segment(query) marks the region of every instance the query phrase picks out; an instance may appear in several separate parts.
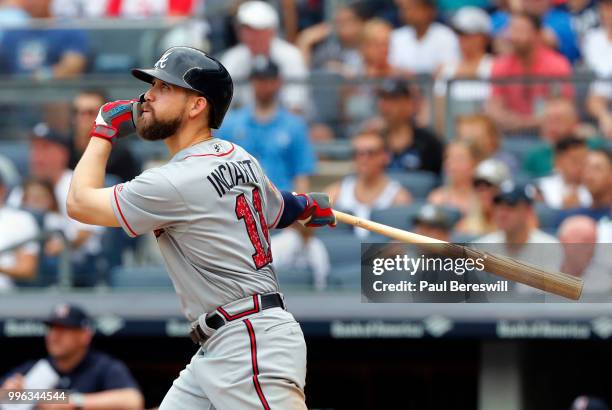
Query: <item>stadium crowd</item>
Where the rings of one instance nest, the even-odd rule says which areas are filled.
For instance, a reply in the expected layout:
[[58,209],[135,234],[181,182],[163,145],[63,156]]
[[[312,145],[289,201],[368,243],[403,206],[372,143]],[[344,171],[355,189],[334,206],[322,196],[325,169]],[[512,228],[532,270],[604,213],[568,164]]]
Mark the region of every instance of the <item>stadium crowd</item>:
[[[125,76],[132,60],[116,58],[109,64],[109,55],[91,47],[87,21],[104,19],[172,21],[172,26],[157,41],[153,55],[171,45],[191,45],[206,49],[226,65],[236,84],[233,107],[216,136],[238,143],[259,159],[272,181],[281,188],[303,192],[315,189],[328,191],[338,209],[453,241],[468,242],[474,240],[515,244],[612,242],[612,57],[612,0],[464,0],[459,2],[424,0],[366,1],[353,2],[291,1],[207,2],[194,0],[0,0],[0,74],[8,81],[25,78],[39,84],[106,75]],[[0,110],[18,119],[18,127],[27,138],[29,157],[26,172],[1,150],[3,140],[17,139],[14,128],[6,126],[0,136],[0,251],[0,290],[20,286],[47,286],[61,283],[59,272],[69,264],[74,285],[84,287],[113,284],[112,272],[148,243],[129,240],[120,230],[92,228],[69,219],[64,205],[71,173],[87,142],[88,132],[99,107],[108,99],[106,90],[83,89],[74,97],[69,111],[48,103],[39,113],[2,103]],[[305,270],[314,272],[310,281],[318,290],[330,283],[338,258],[329,248],[339,241],[379,241],[366,231],[342,228],[332,234],[333,240],[297,228],[278,243],[278,254],[312,253],[309,258],[280,258],[281,271]],[[150,164],[130,141],[122,141],[114,150],[108,165],[108,185],[131,179]],[[577,275],[586,275],[601,253],[594,249],[590,259],[563,266]],[[612,281],[606,276],[593,281],[593,291],[612,292]],[[347,165],[330,176],[323,171],[331,165]],[[210,16],[217,2],[225,8]]]

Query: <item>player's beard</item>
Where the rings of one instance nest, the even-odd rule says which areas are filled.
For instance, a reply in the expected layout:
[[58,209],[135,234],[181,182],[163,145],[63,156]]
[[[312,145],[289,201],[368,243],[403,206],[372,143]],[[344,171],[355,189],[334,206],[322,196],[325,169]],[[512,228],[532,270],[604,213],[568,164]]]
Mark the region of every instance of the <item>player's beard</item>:
[[167,139],[177,133],[183,121],[183,115],[170,120],[157,120],[151,111],[151,120],[148,124],[141,118],[137,125],[137,134],[143,139],[151,141],[155,141]]

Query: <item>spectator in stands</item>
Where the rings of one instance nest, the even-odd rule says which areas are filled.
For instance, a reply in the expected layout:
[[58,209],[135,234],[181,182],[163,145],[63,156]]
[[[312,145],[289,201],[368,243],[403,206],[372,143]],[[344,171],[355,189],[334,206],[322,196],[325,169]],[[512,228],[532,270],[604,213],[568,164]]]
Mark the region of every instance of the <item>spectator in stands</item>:
[[455,124],[456,139],[468,142],[474,145],[481,156],[481,160],[493,158],[503,162],[513,174],[520,168],[517,160],[512,154],[501,149],[501,137],[497,126],[493,120],[487,115],[483,113],[475,113],[457,117]]
[[388,61],[390,40],[393,29],[392,25],[381,19],[375,18],[367,21],[364,26],[362,33],[361,45],[360,49],[363,66],[362,66],[360,74],[370,78],[381,78],[393,75],[395,71]]
[[552,48],[557,50],[563,55],[573,64],[577,62],[580,56],[580,50],[577,36],[572,24],[570,13],[562,9],[553,6],[553,1],[549,0],[522,0],[523,6],[523,11],[529,14],[540,18],[544,29],[542,33],[543,41]]
[[[523,13],[516,13],[512,15],[508,29],[512,50],[509,54],[496,57],[493,64],[492,73],[492,79],[517,78],[517,83],[493,85],[491,97],[487,105],[487,110],[502,130],[511,131],[533,132],[539,125],[539,118],[545,98],[554,95],[554,87],[559,84],[530,82],[522,83],[520,77],[525,76],[545,76],[551,78],[559,78],[561,85],[572,73],[571,67],[566,58],[551,49],[542,42],[540,33],[541,27],[541,20],[537,17]],[[573,88],[568,84],[561,86],[561,93],[565,96],[573,96]]]
[[[354,163],[356,171],[356,176],[347,176],[342,180],[333,184],[325,189],[335,207],[361,217],[368,219],[372,210],[386,209],[393,206],[406,205],[412,202],[412,195],[398,183],[387,176],[385,170],[389,162],[389,156],[386,150],[384,138],[379,134],[368,132],[355,136],[352,141],[354,152]],[[366,237],[369,231],[356,227],[355,234],[362,238]]]
[[[583,46],[585,36],[587,32],[598,27],[600,24],[600,16],[598,10],[598,2],[595,0],[568,0],[563,3],[558,5],[557,8],[570,14],[571,24],[579,46]],[[584,50],[581,50],[584,57]]]
[[3,202],[6,195],[6,188],[0,174],[0,293],[13,287],[12,279],[28,280],[34,278],[37,271],[39,246],[36,241],[39,231],[34,218],[27,212],[9,207]]
[[414,227],[414,232],[418,234],[427,236],[439,240],[450,242],[452,230],[456,223],[456,221],[451,212],[443,207],[432,204],[425,204],[413,218],[412,223]]
[[584,287],[583,291],[586,293],[609,293],[612,289],[612,276],[609,271],[609,265],[603,264],[601,258],[596,257],[599,252],[596,252],[598,239],[597,236],[597,224],[593,219],[583,215],[577,215],[565,219],[559,228],[558,233],[559,240],[564,249],[564,256],[560,271],[579,277],[584,280]]
[[[265,1],[251,0],[240,5],[237,15],[238,31],[240,43],[227,51],[221,56],[221,61],[226,67],[237,85],[248,79],[252,66],[253,56],[263,55],[269,58],[279,66],[281,77],[286,80],[295,81],[305,80],[309,74],[302,55],[298,48],[277,36],[279,18],[275,9]],[[280,96],[280,102],[288,109],[298,112],[304,112],[308,99],[307,88],[302,84],[289,84],[284,86]],[[252,91],[244,86],[236,86],[234,92],[233,102],[238,105],[243,105],[253,101]]]
[[[88,39],[86,33],[80,29],[70,28],[38,28],[24,27],[4,32],[0,39],[0,74],[23,75],[28,75],[39,81],[54,79],[67,79],[77,77],[85,71],[89,52]],[[38,1],[27,1],[22,5],[31,18],[51,18],[50,0],[42,0]]]
[[430,171],[439,174],[441,170],[444,146],[440,139],[430,130],[416,126],[414,122],[416,107],[416,102],[412,95],[410,85],[406,80],[399,78],[389,78],[383,82],[378,91],[378,107],[381,118],[373,120],[365,126],[365,129],[382,133],[385,138],[387,147],[391,155],[391,159],[388,166],[388,170],[399,171],[421,170]]
[[533,221],[535,217],[534,214],[533,205],[535,194],[535,187],[528,185],[509,185],[505,187],[503,185],[500,193],[495,196],[494,201],[494,220],[499,229],[480,238],[475,242],[480,243],[492,243],[490,244],[502,243],[510,245],[521,245],[537,243],[557,243],[556,238],[543,232],[534,227]]
[[499,194],[501,187],[505,184],[511,183],[511,174],[509,169],[501,160],[490,158],[479,163],[475,170],[473,182],[478,201],[478,205],[469,211],[467,215],[459,222],[456,228],[458,232],[470,235],[482,235],[490,233],[497,229],[494,217],[494,198]]
[[505,10],[495,11],[492,16],[495,28],[495,34],[500,37],[507,36],[508,27],[512,18],[512,12],[519,12],[534,16],[541,20],[543,29],[541,30],[542,40],[546,45],[554,49],[557,49],[572,63],[576,62],[580,55],[579,44],[574,30],[572,26],[571,16],[567,11],[557,7],[552,7],[550,0],[521,0],[517,1],[509,1],[509,7]]
[[601,28],[591,30],[585,35],[584,46],[584,59],[586,64],[595,74],[599,78],[608,80],[596,81],[591,87],[587,102],[587,107],[590,114],[597,120],[601,133],[607,138],[612,138],[612,59],[602,57],[609,56],[612,51],[612,0],[601,0],[599,7],[601,19]]
[[601,150],[593,150],[588,153],[583,172],[583,182],[591,195],[592,201],[590,207],[582,207],[564,212],[560,219],[562,220],[565,218],[576,214],[588,216],[598,221],[603,218],[610,217],[610,213],[612,206],[612,155],[609,151]]
[[124,363],[90,347],[94,333],[92,321],[80,307],[67,304],[58,304],[45,322],[48,327],[45,339],[48,356],[42,359],[29,361],[10,371],[3,379],[2,388],[20,390],[24,389],[24,380],[31,372],[39,375],[35,383],[41,384],[32,388],[69,390],[69,405],[49,405],[48,409],[83,409],[98,408],[123,410],[138,410],[143,408],[144,400],[136,382]]
[[457,38],[451,29],[440,23],[436,22],[436,9],[435,2],[431,0],[403,0],[397,3],[405,26],[395,30],[392,34],[390,44],[389,62],[395,68],[409,74],[433,74],[442,66],[459,59],[459,47]]
[[57,283],[58,279],[58,272],[60,260],[59,255],[65,250],[64,240],[60,232],[63,232],[65,224],[65,219],[59,212],[59,207],[54,193],[53,186],[49,181],[32,178],[26,181],[23,185],[23,197],[22,208],[32,213],[36,216],[38,224],[46,233],[54,232],[44,242],[43,252],[40,255],[39,262],[38,277],[35,283],[40,286],[44,286]]
[[539,177],[550,175],[553,170],[554,163],[553,156],[554,146],[563,139],[575,136],[579,131],[579,120],[578,113],[574,104],[570,99],[562,98],[552,98],[546,101],[540,122],[539,129],[539,136],[543,140],[542,144],[536,146],[527,153],[523,162],[523,169],[533,177]]
[[585,141],[574,137],[568,137],[560,141],[555,145],[554,152],[555,174],[541,178],[538,182],[538,187],[543,197],[544,202],[550,207],[556,209],[565,209],[579,207],[588,207],[591,203],[591,196],[589,192],[582,182],[583,180],[582,176],[588,153],[588,149]]
[[315,171],[315,154],[309,140],[305,121],[300,117],[286,110],[279,102],[279,94],[282,84],[279,65],[263,56],[258,56],[252,60],[251,82],[255,97],[255,104],[231,111],[216,134],[222,138],[238,143],[258,159],[273,183],[280,189],[304,192],[308,191],[308,176]]
[[361,50],[362,64],[357,67],[357,74],[371,81],[362,81],[358,84],[348,84],[342,88],[342,117],[347,125],[346,135],[353,135],[360,130],[364,123],[372,118],[372,113],[376,111],[377,100],[376,89],[376,83],[382,78],[391,76],[396,72],[388,62],[389,40],[393,29],[391,25],[383,20],[374,18],[364,24],[360,52]]
[[[69,139],[51,129],[46,124],[42,123],[34,127],[32,134],[30,158],[30,173],[36,178],[49,181],[53,186],[56,199],[61,214],[64,218],[63,231],[71,246],[74,278],[76,286],[90,286],[95,284],[97,279],[96,270],[96,260],[101,251],[100,238],[105,229],[89,225],[83,224],[68,217],[65,204],[73,171],[67,168],[71,144]],[[10,204],[17,207],[21,206],[23,202],[23,189],[16,187],[11,193],[9,200]]]
[[[100,90],[91,89],[79,92],[73,100],[73,116],[72,147],[69,165],[70,169],[74,169],[86,147],[89,142],[91,127],[95,120],[99,109],[108,99],[105,93]],[[140,167],[130,149],[127,140],[122,140],[115,143],[107,164],[106,172],[118,177],[123,181],[128,181],[132,179],[140,173]]]
[[280,233],[272,237],[272,247],[273,261],[276,271],[280,273],[280,281],[283,282],[283,273],[290,275],[300,272],[311,272],[314,288],[317,290],[324,290],[327,285],[327,278],[331,269],[328,252],[324,244],[321,239],[314,236],[314,230],[306,227],[299,223],[295,223],[291,228],[282,230]]
[[[456,13],[451,22],[452,27],[458,36],[461,55],[459,59],[443,66],[437,77],[434,87],[434,91],[436,98],[436,130],[443,133],[446,120],[453,120],[444,118],[446,111],[446,104],[451,104],[453,108],[452,113],[465,109],[472,111],[478,109],[489,97],[490,87],[488,81],[491,74],[493,58],[487,51],[491,29],[491,23],[489,15],[483,10],[475,7],[463,7]],[[474,82],[460,82],[452,84],[451,89],[447,91],[449,79],[478,78],[486,81],[482,83]]]
[[362,64],[361,57],[359,51],[363,27],[367,17],[367,11],[364,3],[353,3],[346,5],[340,6],[335,12],[333,25],[328,22],[323,22],[307,28],[301,32],[295,44],[300,48],[305,60],[311,69],[326,70],[339,73],[347,77],[353,77]]
[[428,202],[449,207],[458,209],[464,216],[478,207],[478,199],[473,184],[474,172],[479,160],[480,156],[475,147],[467,142],[459,141],[453,141],[446,148],[443,166],[444,172],[444,185],[433,190],[428,197]]
[[[517,185],[509,184],[501,187],[501,191],[494,199],[494,221],[497,226],[498,230],[478,238],[475,242],[477,246],[492,253],[509,256],[525,262],[551,269],[559,270],[562,258],[562,250],[556,238],[536,228],[537,217],[532,206],[537,189],[530,185]],[[523,293],[542,293],[523,284],[516,284],[516,291]]]
[[363,124],[372,118],[372,113],[376,111],[376,84],[372,84],[382,78],[391,76],[394,71],[388,61],[389,47],[389,41],[393,27],[385,21],[380,19],[371,19],[366,22],[363,28],[361,40],[361,63],[355,67],[357,75],[373,81],[362,81],[358,84],[348,84],[342,87],[342,117],[348,126],[347,135],[354,135],[353,130],[361,130]]

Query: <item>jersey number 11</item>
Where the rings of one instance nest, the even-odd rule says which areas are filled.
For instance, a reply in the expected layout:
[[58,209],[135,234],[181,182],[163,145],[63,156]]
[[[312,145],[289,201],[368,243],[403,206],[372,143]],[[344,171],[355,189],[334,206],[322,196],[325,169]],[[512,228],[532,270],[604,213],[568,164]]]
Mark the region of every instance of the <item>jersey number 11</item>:
[[[252,256],[256,269],[260,269],[272,262],[272,255],[268,228],[263,214],[261,198],[258,188],[254,188],[252,192],[252,204],[256,211],[258,217],[258,221],[256,220],[244,194],[240,194],[236,199],[235,211],[238,218],[244,220],[247,232],[250,240],[256,252]],[[262,239],[257,228],[257,222],[259,222],[260,227],[267,245],[267,249],[263,248]]]

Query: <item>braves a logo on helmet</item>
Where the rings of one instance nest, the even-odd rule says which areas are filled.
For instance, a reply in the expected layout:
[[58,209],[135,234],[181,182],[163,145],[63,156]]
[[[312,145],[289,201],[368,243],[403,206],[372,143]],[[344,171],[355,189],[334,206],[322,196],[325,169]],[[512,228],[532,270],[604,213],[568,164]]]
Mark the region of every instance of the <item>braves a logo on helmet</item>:
[[166,64],[170,55],[172,52],[173,51],[169,51],[165,53],[164,53],[159,60],[155,63],[154,68],[159,69],[164,69],[166,66]]

